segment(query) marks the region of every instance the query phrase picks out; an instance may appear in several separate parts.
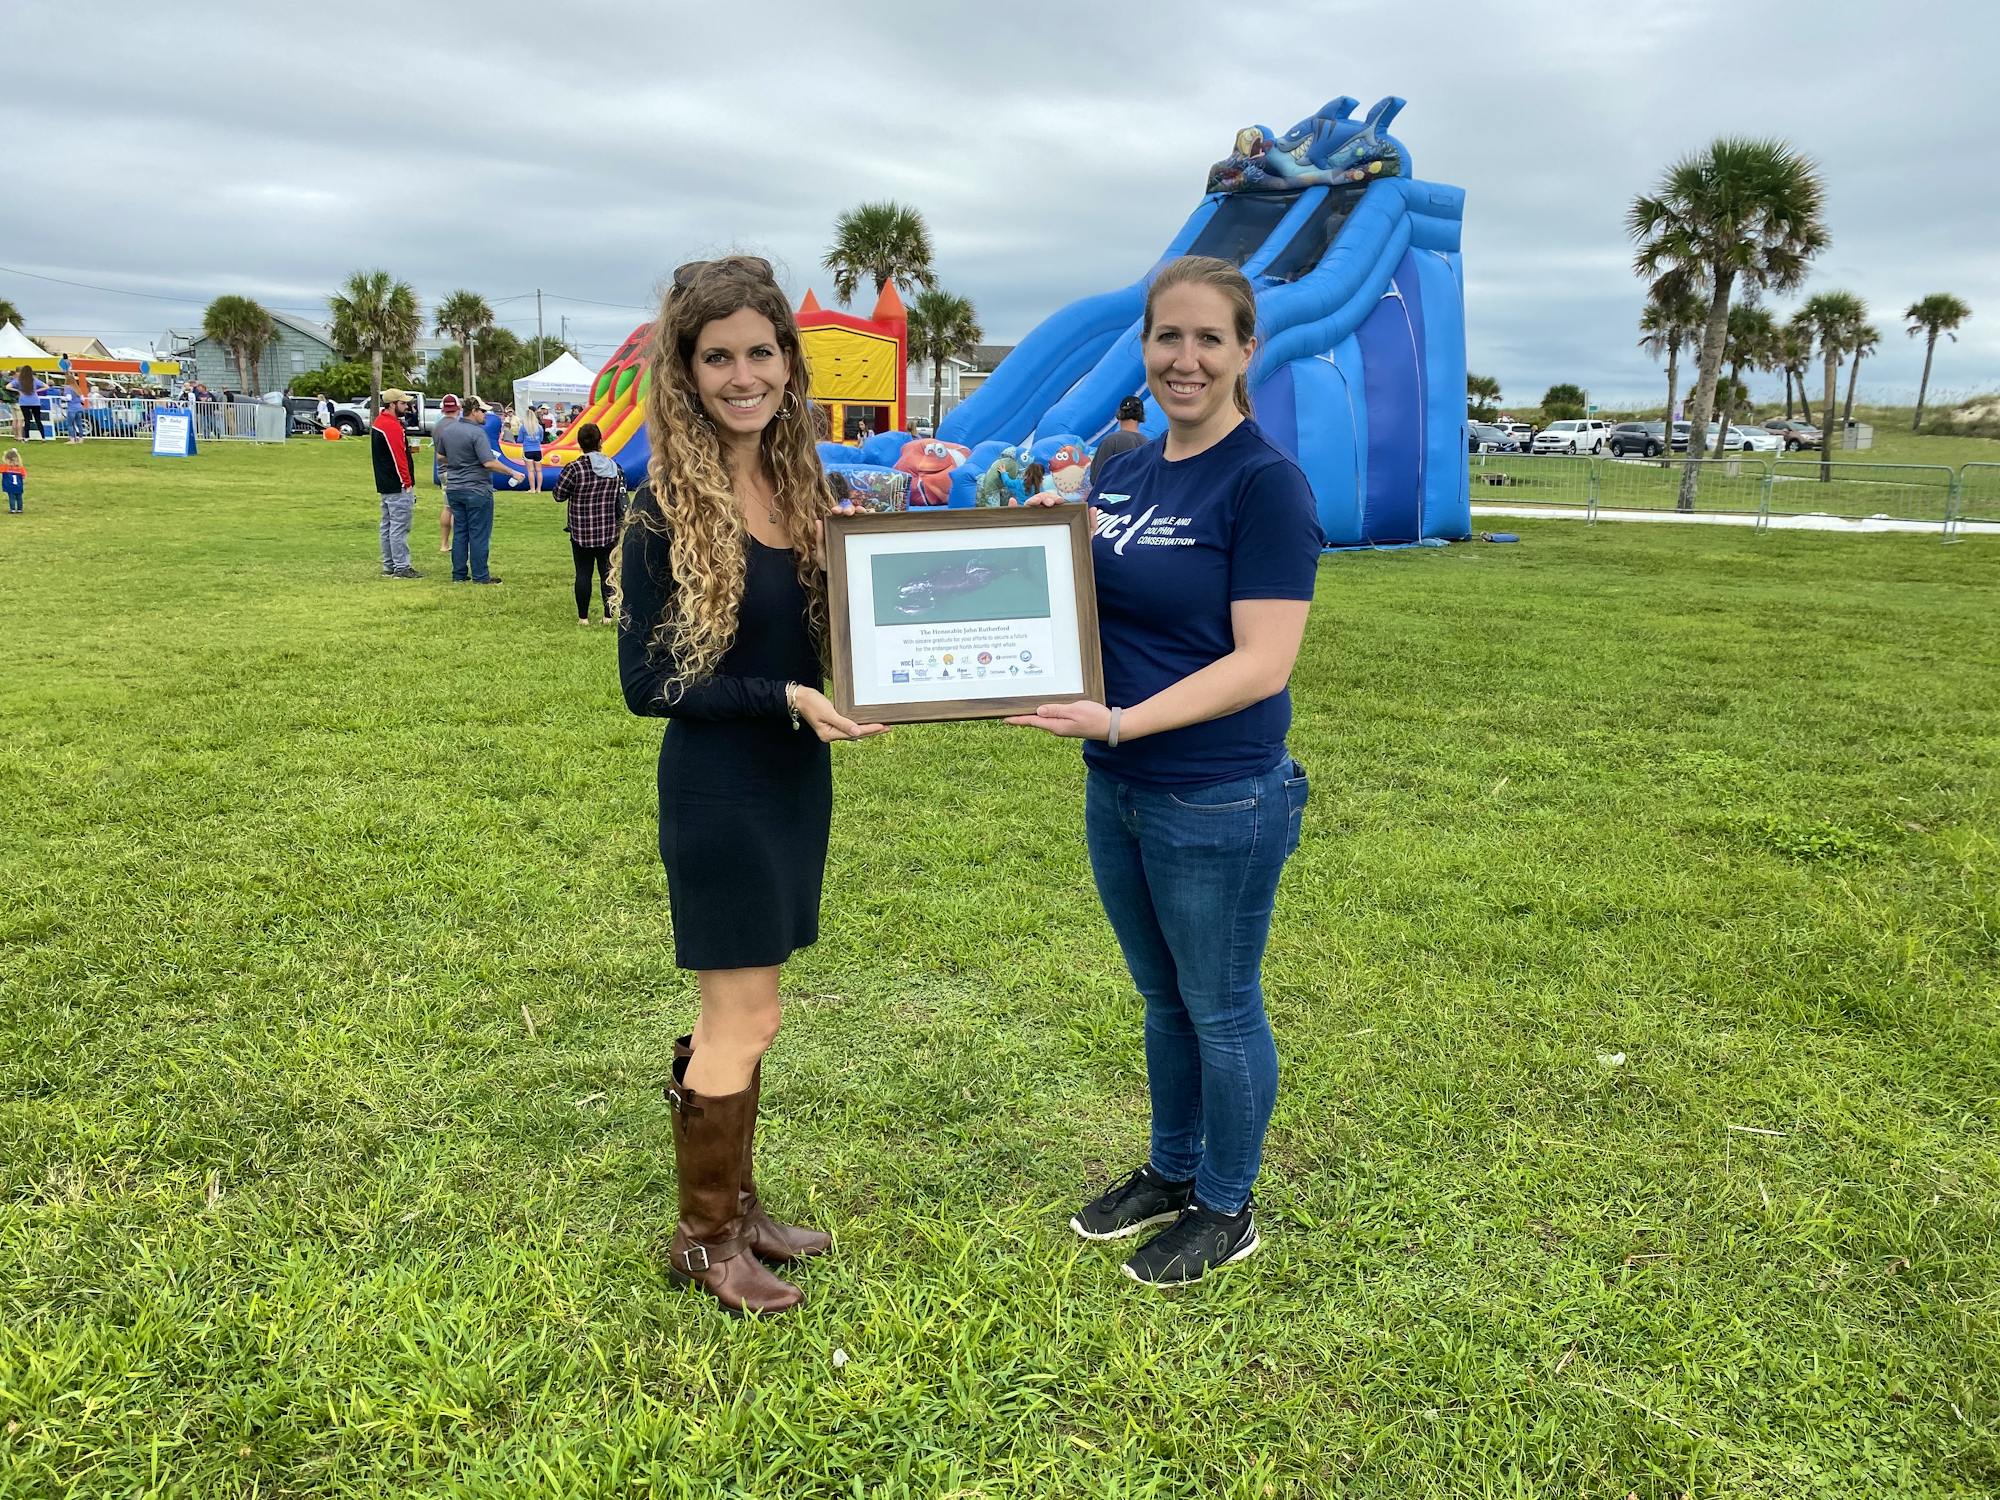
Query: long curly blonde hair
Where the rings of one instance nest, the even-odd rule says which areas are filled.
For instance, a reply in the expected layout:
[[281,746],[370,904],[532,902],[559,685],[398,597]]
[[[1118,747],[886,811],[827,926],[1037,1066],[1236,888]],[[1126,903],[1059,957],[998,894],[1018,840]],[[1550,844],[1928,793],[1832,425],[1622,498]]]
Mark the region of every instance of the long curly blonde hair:
[[760,460],[774,487],[776,505],[807,599],[807,622],[823,665],[827,662],[827,594],[818,527],[832,503],[815,443],[808,393],[809,377],[797,323],[788,301],[762,262],[734,255],[702,266],[685,285],[668,290],[648,347],[646,416],[651,444],[648,476],[658,513],[632,507],[626,527],[645,526],[667,537],[677,602],[652,629],[649,648],[673,667],[673,684],[684,687],[710,677],[735,639],[747,568],[747,528],[729,483],[720,437],[701,404],[691,365],[699,334],[708,325],[747,307],[769,319],[790,369],[779,411],[760,434]]

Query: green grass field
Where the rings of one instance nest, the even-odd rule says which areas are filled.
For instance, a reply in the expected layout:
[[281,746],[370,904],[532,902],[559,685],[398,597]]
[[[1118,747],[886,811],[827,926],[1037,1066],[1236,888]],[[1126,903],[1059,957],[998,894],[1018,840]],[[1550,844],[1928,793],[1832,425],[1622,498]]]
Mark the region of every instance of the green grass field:
[[1140,1290],[1063,1226],[1081,1194],[1140,1159],[1147,1129],[1139,1009],[1090,888],[1076,748],[992,724],[919,727],[839,748],[824,939],[787,969],[788,1020],[767,1068],[766,1196],[838,1235],[793,1318],[733,1323],[663,1277],[676,1197],[662,1075],[694,993],[672,966],[653,817],[658,726],[622,711],[608,630],[575,628],[557,507],[502,498],[491,590],[446,584],[423,492],[416,583],[377,577],[376,508],[361,445],[214,446],[180,463],[105,443],[31,449],[28,514],[0,519],[0,714],[0,1494],[11,1496],[1525,1496],[1988,1497],[2000,1489],[2000,1003],[2000,544],[1523,522],[1523,544],[1328,557],[1298,674],[1295,749],[1315,778],[1304,843],[1286,875],[1265,977],[1285,1071],[1259,1202],[1267,1248],[1242,1267],[1174,1296]]

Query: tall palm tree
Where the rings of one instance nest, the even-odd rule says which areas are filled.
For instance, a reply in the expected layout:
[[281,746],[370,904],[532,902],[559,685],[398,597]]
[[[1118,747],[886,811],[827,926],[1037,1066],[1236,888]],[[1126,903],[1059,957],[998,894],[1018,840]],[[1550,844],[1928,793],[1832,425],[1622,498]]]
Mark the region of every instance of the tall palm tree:
[[[1698,373],[1690,419],[1697,433],[1706,429],[1722,364],[1731,294],[1739,282],[1748,289],[1790,290],[1802,280],[1810,260],[1828,241],[1823,219],[1824,191],[1815,166],[1804,156],[1781,141],[1721,137],[1705,150],[1671,165],[1653,193],[1636,197],[1627,215],[1628,232],[1637,243],[1634,271],[1678,296],[1705,285],[1710,293],[1708,313],[1699,347]],[[1677,504],[1681,510],[1692,510],[1698,481],[1699,445],[1690,443]]]
[[1715,456],[1720,457],[1725,453],[1728,423],[1747,401],[1738,397],[1745,390],[1741,377],[1745,368],[1760,370],[1768,368],[1774,362],[1779,335],[1774,317],[1768,309],[1739,303],[1729,311],[1725,358],[1729,366],[1728,381],[1718,383]]
[[1956,342],[1955,329],[1972,314],[1969,306],[1953,294],[1932,294],[1909,306],[1904,315],[1909,325],[1906,332],[1913,338],[1921,331],[1926,333],[1926,357],[1917,406],[1913,419],[1912,432],[1919,430],[1926,398],[1936,341],[1941,332]]
[[471,395],[476,390],[476,371],[475,340],[495,325],[495,314],[485,299],[473,291],[462,289],[451,293],[438,305],[435,315],[435,333],[451,337],[459,344],[464,392]]
[[0,328],[12,324],[18,326],[24,322],[23,316],[16,305],[6,298],[0,298]]
[[984,336],[971,300],[934,287],[921,291],[908,307],[908,332],[910,357],[932,365],[931,428],[935,431],[941,416],[942,365],[947,359],[967,357]]
[[1834,415],[1837,405],[1837,381],[1840,361],[1856,328],[1865,324],[1866,309],[1860,298],[1849,292],[1835,291],[1815,294],[1802,305],[1798,316],[1813,329],[1820,348],[1824,368],[1821,481],[1830,483],[1832,476],[1831,454],[1836,444],[1844,440],[1844,432],[1835,426]]
[[208,337],[229,350],[238,363],[242,390],[247,394],[257,393],[256,372],[263,353],[275,339],[275,327],[269,312],[252,299],[235,295],[226,295],[213,300],[204,312],[203,331]]
[[408,360],[422,327],[421,308],[410,284],[394,280],[385,269],[353,272],[339,293],[330,298],[333,343],[344,358],[355,358],[365,352],[371,361],[371,396],[379,406],[385,355],[392,353]]
[[1698,292],[1691,289],[1677,292],[1655,286],[1640,320],[1642,335],[1639,346],[1656,359],[1665,353],[1667,364],[1668,388],[1663,420],[1671,427],[1678,398],[1679,359],[1682,348],[1692,342],[1702,327],[1707,307]]
[[1848,348],[1853,357],[1849,367],[1849,376],[1843,411],[1843,432],[1851,421],[1856,392],[1858,373],[1863,358],[1877,351],[1881,337],[1880,330],[1864,322],[1852,330]]
[[1467,390],[1472,416],[1477,420],[1488,420],[1497,415],[1502,388],[1499,379],[1487,375],[1467,374]]
[[1813,420],[1810,404],[1805,395],[1805,372],[1815,351],[1812,331],[1796,314],[1779,332],[1778,362],[1786,374],[1786,416],[1789,420],[1793,414],[1793,385],[1796,380],[1804,420],[1810,424]]
[[892,280],[930,290],[938,284],[932,268],[933,248],[929,231],[919,211],[890,201],[864,204],[839,216],[834,227],[834,243],[822,261],[825,268],[834,273],[835,292],[841,305],[849,305],[863,275],[873,279],[878,295],[885,284]]

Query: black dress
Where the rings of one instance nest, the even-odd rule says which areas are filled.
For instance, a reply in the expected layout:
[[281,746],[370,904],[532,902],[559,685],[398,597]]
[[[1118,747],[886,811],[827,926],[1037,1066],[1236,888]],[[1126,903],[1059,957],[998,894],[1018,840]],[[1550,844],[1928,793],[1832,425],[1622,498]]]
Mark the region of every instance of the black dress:
[[[677,965],[687,970],[774,966],[815,940],[831,817],[830,755],[809,726],[792,727],[784,693],[787,681],[817,686],[823,679],[792,552],[749,539],[746,582],[736,637],[710,678],[669,691],[670,665],[649,651],[648,642],[675,595],[667,537],[636,523],[626,534],[621,573],[620,670],[626,700],[633,713],[669,718],[658,763],[659,845],[668,884]],[[633,509],[657,519],[659,512],[648,487],[634,495]]]

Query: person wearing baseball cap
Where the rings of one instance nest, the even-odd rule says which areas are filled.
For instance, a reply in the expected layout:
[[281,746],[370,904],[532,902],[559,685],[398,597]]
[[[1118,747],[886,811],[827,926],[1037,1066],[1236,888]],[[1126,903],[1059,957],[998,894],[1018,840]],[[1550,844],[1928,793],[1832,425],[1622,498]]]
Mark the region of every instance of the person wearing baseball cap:
[[1137,427],[1144,414],[1144,400],[1136,395],[1127,395],[1117,409],[1118,426],[1098,444],[1091,460],[1087,482],[1088,492],[1095,494],[1103,462],[1115,454],[1144,446],[1147,440]]
[[488,572],[488,552],[494,513],[493,488],[487,472],[508,476],[510,485],[519,486],[521,477],[496,455],[479,418],[482,408],[476,397],[463,399],[459,421],[440,427],[434,439],[443,470],[446,503],[452,518],[451,560],[453,581],[497,585],[501,580]]
[[402,389],[390,388],[381,391],[380,403],[371,428],[371,457],[381,508],[379,535],[383,576],[410,580],[421,576],[411,565],[408,540],[414,505],[414,473],[408,437],[402,419],[414,414],[414,398]]

